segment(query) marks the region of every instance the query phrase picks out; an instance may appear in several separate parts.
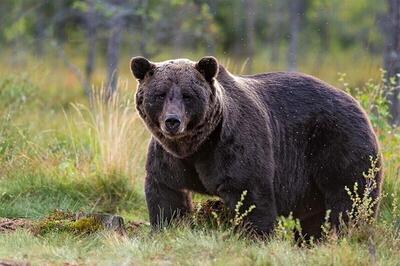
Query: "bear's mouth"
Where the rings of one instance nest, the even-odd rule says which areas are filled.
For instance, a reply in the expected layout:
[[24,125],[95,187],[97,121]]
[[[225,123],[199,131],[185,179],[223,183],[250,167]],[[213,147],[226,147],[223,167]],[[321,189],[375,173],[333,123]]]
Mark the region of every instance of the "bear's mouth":
[[175,133],[171,133],[165,130],[161,129],[161,134],[166,138],[172,140],[180,139],[186,136],[187,136],[187,132],[184,130],[180,130],[180,131]]

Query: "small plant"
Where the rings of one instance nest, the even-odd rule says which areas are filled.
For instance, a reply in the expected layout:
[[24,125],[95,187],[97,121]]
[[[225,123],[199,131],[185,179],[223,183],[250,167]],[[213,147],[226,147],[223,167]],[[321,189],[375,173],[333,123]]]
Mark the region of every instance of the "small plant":
[[372,195],[378,188],[377,183],[375,178],[380,169],[377,165],[379,158],[375,158],[374,160],[372,156],[370,158],[371,166],[367,173],[363,173],[363,177],[365,178],[366,182],[362,195],[359,194],[358,189],[358,183],[354,183],[353,190],[350,190],[346,185],[345,189],[350,198],[352,202],[352,208],[347,214],[349,221],[349,225],[356,226],[373,223],[375,221],[375,217],[374,213],[380,199],[380,197],[373,198]]
[[241,197],[239,201],[237,203],[235,207],[234,213],[234,217],[230,220],[231,226],[232,224],[235,228],[236,227],[243,224],[244,220],[244,218],[248,216],[256,207],[254,204],[249,206],[249,208],[243,212],[241,212],[241,209],[243,206],[244,201],[247,194],[248,193],[247,190],[244,190],[241,195]]
[[294,219],[292,211],[288,217],[280,216],[278,219],[278,221],[274,231],[275,235],[276,238],[293,243],[295,242],[296,238],[296,234],[297,234],[301,235],[301,227],[299,219]]
[[[375,158],[375,160],[371,155],[370,158],[371,166],[366,173],[362,173],[365,180],[365,185],[361,194],[360,191],[359,183],[356,182],[351,189],[346,186],[345,189],[352,203],[351,209],[344,213],[340,213],[339,218],[340,223],[339,226],[339,232],[336,231],[337,228],[333,228],[330,222],[330,215],[331,211],[327,210],[324,221],[321,227],[323,239],[332,244],[336,243],[338,236],[343,237],[349,237],[351,239],[371,241],[372,233],[376,227],[375,223],[376,219],[376,210],[380,200],[384,196],[375,197],[374,194],[378,188],[376,176],[380,169],[378,166],[379,157]],[[347,219],[343,219],[345,215]]]
[[325,222],[321,225],[322,235],[325,239],[326,238],[328,237],[330,233],[332,228],[331,226],[330,219],[330,215],[331,211],[332,210],[328,209],[325,214],[324,221]]
[[399,198],[398,192],[391,194],[391,198],[392,198],[390,214],[391,214],[391,223],[387,224],[385,220],[385,225],[389,225],[389,227],[391,227],[396,231],[400,232],[399,230],[400,228],[400,213],[399,202],[398,198]]

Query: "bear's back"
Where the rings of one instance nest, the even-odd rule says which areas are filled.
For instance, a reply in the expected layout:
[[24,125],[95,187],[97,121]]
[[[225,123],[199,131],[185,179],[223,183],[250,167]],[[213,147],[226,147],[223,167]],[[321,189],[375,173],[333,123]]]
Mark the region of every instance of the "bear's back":
[[276,109],[277,112],[285,112],[302,114],[320,112],[337,113],[337,109],[350,107],[356,111],[361,111],[359,105],[351,96],[344,92],[312,76],[301,73],[293,72],[271,72],[268,73],[239,77],[242,82],[253,89],[263,100],[267,104],[269,109]]
[[272,72],[254,75],[238,76],[232,75],[223,68],[223,72],[219,75],[218,80],[222,85],[228,98],[233,98],[236,105],[250,105],[252,99],[257,98],[257,102],[262,102],[264,108],[267,110],[271,117],[283,124],[302,124],[322,117],[335,123],[339,123],[353,125],[356,121],[356,125],[370,126],[365,113],[355,99],[348,94],[312,76],[295,72]]

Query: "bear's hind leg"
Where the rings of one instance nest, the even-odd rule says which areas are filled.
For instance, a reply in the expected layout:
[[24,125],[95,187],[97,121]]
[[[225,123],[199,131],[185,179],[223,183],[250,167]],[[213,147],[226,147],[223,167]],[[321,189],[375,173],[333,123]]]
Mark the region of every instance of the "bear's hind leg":
[[[324,222],[325,214],[325,207],[324,198],[320,191],[314,186],[309,190],[307,191],[301,205],[300,203],[297,209],[293,212],[294,217],[300,219],[301,231],[301,239],[308,241],[312,238],[316,240],[320,239],[322,231],[322,227],[321,227]],[[298,236],[300,240],[300,232]]]
[[[363,176],[363,172],[368,170],[368,166],[362,167],[347,167],[341,170],[340,166],[331,165],[331,171],[325,172],[325,175],[316,182],[323,195],[325,204],[326,211],[330,210],[329,218],[332,228],[338,229],[341,223],[347,224],[349,220],[349,214],[354,215],[354,213],[352,213],[353,203],[352,199],[348,192],[355,193],[354,188],[355,183],[357,183],[357,193],[362,199],[366,184],[366,180]],[[362,163],[354,164],[355,165],[362,165]],[[367,169],[364,171],[363,168]]]
[[329,211],[329,219],[332,229],[338,229],[341,223],[347,224],[349,219],[348,215],[351,210],[352,206],[352,202],[344,187],[343,188],[339,188],[335,191],[325,191],[325,199],[326,211]]

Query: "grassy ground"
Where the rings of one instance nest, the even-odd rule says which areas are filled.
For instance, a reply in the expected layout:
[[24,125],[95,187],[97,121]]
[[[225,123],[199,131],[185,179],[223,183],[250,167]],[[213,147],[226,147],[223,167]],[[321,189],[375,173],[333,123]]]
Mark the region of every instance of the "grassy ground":
[[[131,102],[134,83],[126,69],[122,67],[122,79],[130,80],[126,85],[122,84],[120,97],[105,107],[96,99],[90,108],[87,100],[81,93],[75,77],[59,62],[53,59],[48,59],[31,65],[0,66],[0,89],[0,217],[13,218],[26,218],[33,221],[38,221],[56,209],[72,211],[105,212],[121,215],[127,221],[148,221],[143,192],[144,163],[147,143],[149,136],[136,115]],[[372,224],[362,224],[359,229],[350,228],[345,236],[339,239],[329,233],[325,242],[305,247],[295,246],[290,230],[292,223],[289,219],[270,241],[260,241],[239,236],[230,230],[204,224],[185,223],[153,235],[146,224],[126,237],[106,230],[90,234],[76,234],[58,231],[36,235],[25,229],[0,234],[0,259],[21,262],[29,262],[34,265],[53,264],[106,264],[141,264],[228,265],[303,265],[399,265],[400,258],[399,213],[397,206],[400,199],[400,129],[392,129],[386,124],[387,104],[382,99],[382,88],[378,68],[369,67],[354,70],[355,75],[348,69],[350,84],[360,85],[371,76],[376,80],[357,89],[348,85],[340,86],[355,96],[368,111],[380,140],[385,161],[385,172],[384,195],[378,220]],[[336,84],[347,83],[338,79],[336,74],[341,66],[332,66],[329,57],[323,67],[314,74],[312,64],[307,64],[304,70]],[[265,68],[261,62],[256,62],[256,68],[260,70]],[[100,80],[102,72],[95,75],[95,80]],[[196,195],[199,201],[204,199]]]

